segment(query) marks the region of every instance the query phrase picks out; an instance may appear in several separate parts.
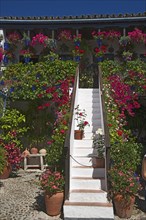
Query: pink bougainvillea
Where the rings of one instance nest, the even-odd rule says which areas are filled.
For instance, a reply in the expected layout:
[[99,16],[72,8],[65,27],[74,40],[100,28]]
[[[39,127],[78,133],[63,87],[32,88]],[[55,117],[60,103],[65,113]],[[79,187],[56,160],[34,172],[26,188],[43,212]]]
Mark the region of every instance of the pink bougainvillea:
[[140,104],[138,102],[138,95],[134,92],[132,92],[130,87],[129,85],[124,83],[120,76],[116,75],[113,75],[109,77],[111,87],[112,91],[112,95],[116,104],[118,105],[123,115],[126,110],[129,114],[129,115],[134,116],[134,109],[136,108],[140,108]]
[[20,163],[22,159],[20,150],[16,145],[14,142],[10,142],[10,143],[4,145],[5,150],[7,151],[8,163],[12,165],[12,167],[17,169],[20,168]]
[[44,46],[45,48],[47,45],[48,36],[46,36],[41,33],[40,33],[38,34],[37,34],[32,38],[31,45],[34,46],[39,44]]
[[146,42],[146,34],[142,32],[142,31],[137,28],[134,29],[136,30],[129,32],[128,31],[128,35],[131,39],[132,40],[136,42]]

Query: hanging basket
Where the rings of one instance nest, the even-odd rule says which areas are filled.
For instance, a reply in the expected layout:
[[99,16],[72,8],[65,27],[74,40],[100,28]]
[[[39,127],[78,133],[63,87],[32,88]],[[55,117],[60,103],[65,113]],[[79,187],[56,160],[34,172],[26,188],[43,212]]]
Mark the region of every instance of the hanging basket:
[[78,140],[82,140],[83,138],[83,132],[84,134],[83,130],[75,130],[74,133],[74,138]]

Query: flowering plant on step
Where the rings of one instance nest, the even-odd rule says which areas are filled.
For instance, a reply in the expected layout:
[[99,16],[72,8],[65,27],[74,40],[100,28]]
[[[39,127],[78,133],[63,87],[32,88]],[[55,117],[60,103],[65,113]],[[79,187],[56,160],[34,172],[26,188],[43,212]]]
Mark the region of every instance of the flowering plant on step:
[[93,134],[93,147],[96,151],[97,149],[97,156],[100,158],[104,158],[105,148],[104,137],[103,130],[100,128],[96,129],[98,130]]
[[86,126],[90,126],[88,122],[88,121],[85,120],[87,115],[84,108],[82,111],[79,107],[79,105],[77,105],[77,107],[75,109],[75,119],[77,122],[77,126],[79,129],[80,130],[84,131],[84,129]]
[[57,192],[61,192],[65,190],[64,189],[65,182],[63,174],[59,171],[54,171],[50,169],[48,169],[44,172],[43,172],[40,178],[40,183],[42,187],[49,195],[53,195],[57,193]]

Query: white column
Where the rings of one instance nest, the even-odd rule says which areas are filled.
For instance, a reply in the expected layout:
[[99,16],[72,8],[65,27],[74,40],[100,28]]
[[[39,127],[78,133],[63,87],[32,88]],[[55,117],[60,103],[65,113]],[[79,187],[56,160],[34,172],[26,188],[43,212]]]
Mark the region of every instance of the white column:
[[127,29],[123,28],[123,36],[126,36],[126,30]]
[[3,46],[5,39],[4,30],[0,29],[0,35],[4,36],[3,37],[3,39],[0,43],[0,46]]

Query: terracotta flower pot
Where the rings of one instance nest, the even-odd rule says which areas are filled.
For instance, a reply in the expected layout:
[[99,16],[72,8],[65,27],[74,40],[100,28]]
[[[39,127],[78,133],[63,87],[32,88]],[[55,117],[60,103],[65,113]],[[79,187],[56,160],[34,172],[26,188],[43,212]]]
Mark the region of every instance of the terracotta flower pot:
[[78,140],[82,140],[83,138],[83,132],[84,134],[83,130],[75,130],[74,133],[74,138]]
[[36,147],[32,147],[34,148],[31,148],[30,152],[32,153],[30,154],[38,154],[38,149]]
[[47,153],[46,149],[40,149],[39,153],[42,154],[46,154]]
[[133,196],[130,197],[128,201],[124,199],[122,195],[116,195],[113,200],[114,201],[115,209],[117,216],[119,216],[121,218],[130,218],[132,214],[134,204],[135,200],[135,197]]
[[60,214],[61,212],[63,202],[64,194],[63,192],[59,192],[55,194],[50,196],[46,191],[45,193],[45,199],[46,213],[51,216],[56,216]]
[[11,165],[7,164],[9,165],[5,166],[2,174],[0,174],[0,179],[5,179],[9,178],[11,171],[12,173],[12,169]]
[[27,149],[27,147],[22,153],[22,157],[27,157],[31,154],[30,153]]
[[105,159],[103,158],[93,157],[92,160],[92,167],[95,168],[105,168]]

